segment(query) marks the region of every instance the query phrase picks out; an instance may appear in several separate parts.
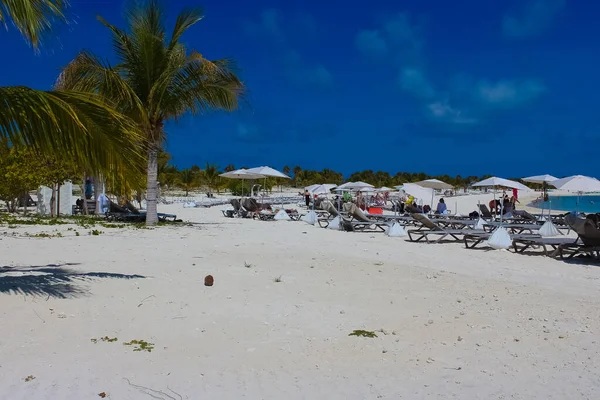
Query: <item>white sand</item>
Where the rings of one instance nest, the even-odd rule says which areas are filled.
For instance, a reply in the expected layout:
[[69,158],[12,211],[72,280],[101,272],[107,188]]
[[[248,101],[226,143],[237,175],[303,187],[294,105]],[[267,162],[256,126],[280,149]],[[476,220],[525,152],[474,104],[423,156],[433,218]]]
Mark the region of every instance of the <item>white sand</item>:
[[[600,268],[504,251],[466,250],[462,244],[420,245],[378,234],[346,233],[322,229],[299,222],[267,222],[224,218],[218,209],[184,209],[178,204],[159,208],[200,224],[190,227],[161,227],[153,230],[102,228],[100,236],[88,236],[89,229],[71,226],[0,228],[8,234],[60,230],[65,237],[44,239],[0,236],[0,265],[24,267],[77,262],[69,268],[81,273],[100,272],[144,275],[145,279],[97,279],[67,283],[68,289],[81,291],[71,298],[61,299],[43,294],[37,296],[7,293],[5,273],[0,272],[0,399],[95,399],[103,391],[108,399],[153,399],[127,382],[158,390],[151,395],[160,399],[188,399],[421,399],[425,398],[486,399],[600,399],[600,361],[597,342],[600,329]],[[152,352],[135,352],[122,342],[140,338],[156,345]],[[475,207],[477,196],[459,198],[459,212]],[[377,331],[378,338],[348,337],[354,329]],[[115,343],[91,343],[91,339],[106,336],[119,338]],[[213,274],[216,285],[207,288],[202,283],[206,274]],[[69,227],[82,233],[77,238]]]

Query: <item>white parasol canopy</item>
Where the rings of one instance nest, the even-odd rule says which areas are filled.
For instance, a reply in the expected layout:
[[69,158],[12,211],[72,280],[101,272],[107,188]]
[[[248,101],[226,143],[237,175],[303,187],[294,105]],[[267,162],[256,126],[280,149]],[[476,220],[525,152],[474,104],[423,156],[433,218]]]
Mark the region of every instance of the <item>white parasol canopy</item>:
[[252,172],[245,169],[238,169],[238,170],[227,172],[219,175],[219,176],[231,179],[242,179],[242,197],[244,193],[244,188],[243,184],[244,180],[248,180],[265,178],[267,176]]
[[474,187],[493,187],[498,186],[516,189],[526,191],[531,191],[531,189],[524,185],[518,182],[502,178],[496,177],[493,177],[483,180],[472,185]]
[[426,188],[421,186],[414,183],[407,183],[403,185],[395,187],[402,190],[406,193],[424,202],[424,201],[428,199],[433,198],[434,190],[430,188]]
[[253,173],[261,175],[265,177],[274,177],[278,178],[291,179],[289,176],[268,166],[261,166],[259,167],[251,168],[247,170],[249,173]]
[[523,178],[522,180],[526,182],[535,183],[537,184],[550,183],[559,179],[551,175],[545,174],[543,175],[534,176]]
[[378,188],[377,188],[373,191],[378,192],[387,192],[396,191],[396,189],[383,186],[384,187]]
[[261,179],[266,177],[267,176],[261,174],[255,173],[245,169],[241,169],[233,171],[232,171],[221,174],[219,176],[232,179],[243,179],[241,180],[250,179]]
[[579,175],[575,175],[557,180],[549,183],[559,189],[564,190],[584,193],[589,192],[600,192],[600,181],[596,178]]
[[437,179],[428,179],[426,180],[421,181],[417,182],[413,182],[416,184],[425,188],[429,188],[439,190],[444,190],[451,189],[454,187],[453,186]]
[[336,191],[345,191],[362,190],[367,189],[374,188],[374,186],[370,184],[363,182],[360,181],[356,182],[348,182],[341,185],[336,188]]
[[330,193],[330,190],[338,186],[334,184],[315,184],[305,188],[308,192],[314,195],[315,194],[326,194]]

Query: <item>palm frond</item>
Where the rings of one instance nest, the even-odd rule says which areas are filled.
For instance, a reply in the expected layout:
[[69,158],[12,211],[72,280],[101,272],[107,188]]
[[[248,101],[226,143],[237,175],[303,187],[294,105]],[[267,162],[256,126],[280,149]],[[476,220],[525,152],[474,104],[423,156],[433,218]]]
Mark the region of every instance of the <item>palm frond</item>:
[[245,91],[245,86],[235,73],[228,68],[232,64],[228,59],[212,61],[207,60],[198,53],[191,53],[184,65],[173,78],[172,84],[169,89],[170,101],[166,102],[165,112],[167,116],[176,118],[189,111],[194,114],[203,113],[209,110],[218,109],[229,111],[236,109]]
[[105,99],[110,99],[111,103],[122,113],[138,121],[143,121],[145,116],[145,111],[141,102],[135,92],[124,78],[121,73],[122,68],[117,67],[115,68],[106,62],[104,62],[90,52],[84,51],[79,54],[68,64],[63,68],[54,88],[56,90],[78,91],[88,93],[95,93],[100,95]]
[[0,87],[0,138],[6,138],[16,145],[26,145],[46,154],[56,154],[69,157],[92,171],[105,171],[118,164],[137,168],[143,150],[141,146],[141,134],[133,121],[117,112],[99,96],[91,93],[51,91],[39,91],[25,87]]
[[0,22],[6,25],[10,19],[24,37],[36,48],[37,48],[43,36],[51,30],[52,24],[58,20],[65,21],[64,11],[67,5],[67,0],[0,0]]
[[175,26],[172,33],[168,49],[171,50],[178,44],[181,37],[190,27],[204,18],[204,14],[202,8],[193,8],[191,9],[187,9],[181,12],[178,16],[176,20]]

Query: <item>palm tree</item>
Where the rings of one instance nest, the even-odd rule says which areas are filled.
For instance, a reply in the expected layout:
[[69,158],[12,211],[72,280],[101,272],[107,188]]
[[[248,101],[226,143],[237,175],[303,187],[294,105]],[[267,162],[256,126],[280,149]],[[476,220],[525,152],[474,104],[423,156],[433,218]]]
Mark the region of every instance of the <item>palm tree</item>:
[[284,166],[282,171],[283,171],[284,174],[289,175],[291,170],[291,169],[288,165]]
[[225,173],[226,172],[230,172],[235,170],[236,169],[234,165],[232,164],[230,164],[228,165],[224,168]]
[[190,9],[178,14],[172,34],[167,38],[161,9],[156,0],[148,0],[131,7],[127,14],[128,30],[122,30],[98,17],[100,21],[111,31],[113,43],[116,53],[117,65],[112,66],[88,52],[82,52],[63,70],[62,80],[70,87],[85,91],[98,92],[119,103],[120,110],[132,118],[143,132],[147,149],[147,225],[154,225],[157,221],[157,155],[165,140],[164,126],[167,121],[179,118],[187,113],[197,114],[217,109],[232,111],[238,107],[238,102],[245,90],[244,85],[232,70],[232,63],[228,59],[209,61],[196,51],[189,52],[179,40],[184,33],[203,18],[201,9]]
[[[134,169],[139,157],[137,142],[140,138],[137,126],[128,118],[115,111],[112,105],[96,94],[67,91],[40,91],[21,86],[15,87],[0,87],[0,139],[6,139],[14,146],[26,145],[38,152],[51,156],[58,156],[74,160],[89,172],[107,172],[115,169],[116,164]],[[43,36],[50,31],[53,21],[64,20],[65,0],[0,0],[0,22],[8,26],[10,21],[20,31],[27,41],[37,49]]]
[[190,191],[198,187],[198,174],[190,169],[185,169],[180,172],[179,177],[177,184],[183,189],[185,190],[185,196],[187,197]]
[[219,167],[214,164],[211,164],[207,163],[205,168],[203,172],[203,176],[209,189],[209,193],[211,193],[211,189],[217,187],[216,182],[218,178],[219,173],[218,171]]

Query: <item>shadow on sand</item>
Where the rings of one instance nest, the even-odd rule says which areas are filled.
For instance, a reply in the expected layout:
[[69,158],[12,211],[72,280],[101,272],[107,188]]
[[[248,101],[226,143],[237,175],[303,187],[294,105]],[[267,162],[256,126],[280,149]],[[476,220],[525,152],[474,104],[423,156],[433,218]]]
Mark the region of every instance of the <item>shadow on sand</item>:
[[84,296],[89,293],[87,289],[78,285],[83,281],[105,278],[128,279],[133,279],[146,278],[141,275],[130,275],[114,273],[98,272],[88,272],[82,273],[68,267],[78,265],[77,263],[67,263],[65,264],[51,264],[40,266],[22,266],[18,267],[0,266],[0,293],[29,295],[32,296],[45,296],[59,298],[63,299]]

